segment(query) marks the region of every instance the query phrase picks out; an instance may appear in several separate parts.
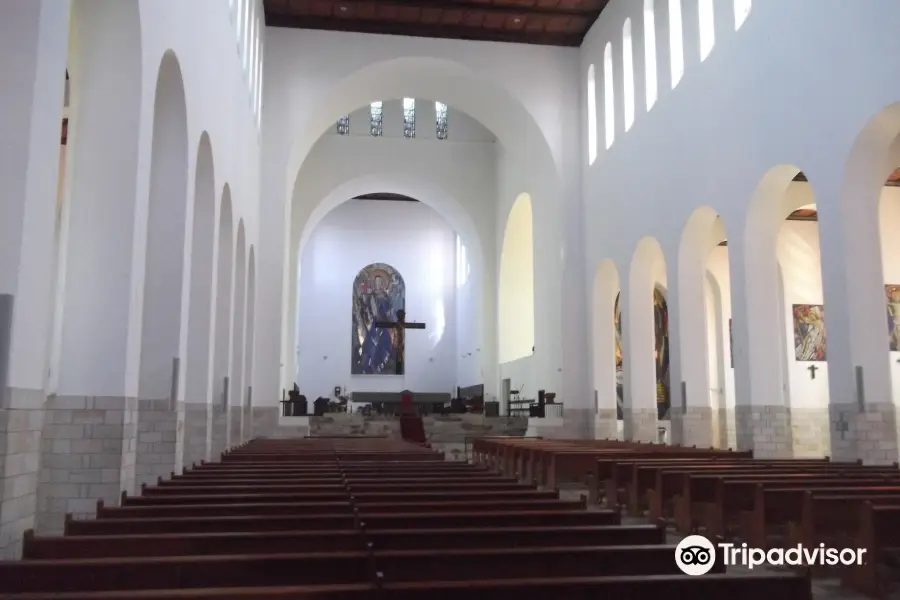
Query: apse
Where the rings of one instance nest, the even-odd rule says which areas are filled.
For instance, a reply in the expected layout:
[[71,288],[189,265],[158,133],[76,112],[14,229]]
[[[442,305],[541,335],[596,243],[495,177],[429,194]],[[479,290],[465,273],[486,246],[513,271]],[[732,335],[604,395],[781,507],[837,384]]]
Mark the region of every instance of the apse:
[[[318,222],[300,254],[297,312],[297,380],[306,396],[330,396],[336,387],[348,391],[386,391],[449,392],[458,384],[456,380],[460,328],[474,328],[475,300],[460,283],[458,234],[437,211],[414,198],[391,192],[373,192],[355,197],[337,206]],[[405,327],[398,326],[402,310]]]

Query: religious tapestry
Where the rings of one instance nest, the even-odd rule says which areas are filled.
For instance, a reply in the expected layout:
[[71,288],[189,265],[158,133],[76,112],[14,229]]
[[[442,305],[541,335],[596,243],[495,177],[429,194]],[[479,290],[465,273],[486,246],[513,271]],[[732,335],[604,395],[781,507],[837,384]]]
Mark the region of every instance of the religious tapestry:
[[668,313],[667,302],[661,291],[655,287],[653,297],[654,324],[655,340],[655,355],[657,390],[657,399],[658,419],[669,419],[669,413],[671,404],[669,362],[669,346]]
[[622,328],[620,298],[620,294],[618,294],[615,300],[614,311],[615,347],[616,375],[617,413],[617,420],[624,420],[624,381],[623,358],[621,342],[622,334]]
[[395,374],[398,357],[402,361],[397,329],[375,327],[376,321],[397,321],[397,312],[405,309],[405,284],[402,277],[392,266],[382,263],[377,263],[366,266],[358,273],[353,283],[351,359],[351,374]]
[[823,305],[805,304],[792,304],[795,354],[795,361],[826,361],[826,336]]
[[892,284],[886,284],[885,291],[887,307],[889,346],[890,351],[900,351],[900,285]]

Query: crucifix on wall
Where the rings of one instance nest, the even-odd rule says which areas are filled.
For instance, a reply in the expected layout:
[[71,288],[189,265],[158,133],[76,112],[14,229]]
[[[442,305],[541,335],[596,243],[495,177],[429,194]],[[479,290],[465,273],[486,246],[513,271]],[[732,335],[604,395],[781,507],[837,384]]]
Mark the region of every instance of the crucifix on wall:
[[425,329],[425,323],[411,322],[406,322],[405,317],[405,311],[401,309],[397,311],[397,321],[376,321],[373,327],[384,329],[394,329],[397,333],[397,353],[395,374],[400,375],[404,375],[405,341],[405,329]]
[[811,379],[815,379],[816,375],[816,371],[820,368],[814,364],[807,367],[807,370],[809,370]]

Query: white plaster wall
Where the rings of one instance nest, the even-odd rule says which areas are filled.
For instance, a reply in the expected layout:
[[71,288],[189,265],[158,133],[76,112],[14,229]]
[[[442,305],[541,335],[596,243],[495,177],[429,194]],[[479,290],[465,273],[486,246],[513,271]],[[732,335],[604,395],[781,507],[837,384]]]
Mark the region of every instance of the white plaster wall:
[[[317,226],[305,247],[301,261],[298,331],[298,385],[306,397],[330,396],[334,386],[346,387],[348,391],[387,391],[452,392],[457,384],[455,364],[457,355],[456,234],[434,210],[423,203],[379,201],[349,201],[330,212]],[[352,291],[354,278],[362,268],[377,261],[394,267],[405,280],[407,320],[425,322],[427,329],[407,331],[405,375],[351,375]]]
[[[278,397],[272,382],[279,353],[290,354],[278,337],[282,322],[288,322],[291,303],[288,296],[290,268],[280,235],[289,240],[291,227],[298,227],[286,199],[296,196],[293,185],[307,185],[297,173],[321,133],[333,130],[335,119],[376,99],[411,97],[437,99],[484,125],[503,147],[500,167],[490,172],[499,175],[493,198],[481,205],[492,214],[483,220],[475,210],[468,215],[480,232],[486,226],[491,235],[483,236],[485,282],[494,281],[499,263],[498,232],[517,194],[527,190],[535,203],[535,218],[542,221],[542,242],[552,249],[549,256],[562,258],[562,245],[575,245],[569,256],[576,273],[582,273],[580,235],[563,236],[558,201],[577,206],[580,184],[578,180],[577,112],[565,108],[577,104],[577,51],[569,49],[355,34],[271,29],[267,32],[264,125],[265,130],[263,212],[269,249],[260,248],[260,286],[270,305],[260,308],[268,334],[256,336],[260,359],[270,371],[259,371],[260,398]],[[483,349],[487,394],[499,387],[496,354],[496,294],[487,290],[494,305],[485,311],[485,328],[491,330]],[[558,262],[555,270],[541,271],[541,264],[536,269],[551,294],[559,294],[561,274]],[[544,331],[560,330],[560,312],[551,310],[543,313]],[[464,143],[455,151],[468,156],[476,150]],[[289,221],[283,232],[273,232],[287,217]],[[382,157],[379,151],[366,159],[377,163]],[[573,210],[568,223],[581,223]],[[308,217],[299,218],[300,230]],[[452,115],[450,141],[454,140]]]
[[[259,140],[258,122],[252,101],[255,87],[250,73],[259,66],[237,42],[247,40],[247,31],[239,35],[228,3],[187,3],[168,0],[136,2],[140,31],[119,28],[116,34],[139,38],[140,58],[139,121],[135,131],[109,131],[114,136],[137,135],[137,169],[134,196],[119,199],[123,202],[133,202],[133,252],[122,264],[130,264],[129,294],[118,296],[126,316],[112,331],[114,321],[95,334],[96,352],[88,351],[87,340],[80,340],[80,354],[89,354],[96,365],[83,370],[71,351],[60,357],[59,337],[53,334],[52,284],[54,267],[53,220],[47,217],[55,204],[60,181],[46,175],[57,171],[59,126],[63,103],[63,75],[72,57],[66,52],[69,17],[90,6],[80,1],[35,1],[28,10],[40,11],[40,19],[20,20],[17,6],[8,22],[18,29],[14,42],[33,49],[37,58],[22,63],[40,92],[41,102],[29,103],[31,118],[20,120],[25,128],[36,121],[47,124],[39,129],[7,132],[28,162],[28,168],[2,173],[3,181],[24,175],[23,181],[39,173],[45,184],[36,187],[26,182],[27,194],[16,196],[29,204],[26,231],[20,257],[16,252],[3,255],[19,261],[18,271],[26,275],[18,285],[3,278],[0,289],[17,294],[16,337],[13,342],[10,386],[28,389],[43,389],[47,372],[47,355],[56,356],[51,372],[62,371],[60,361],[69,361],[70,374],[61,393],[84,393],[94,395],[137,395],[140,355],[143,287],[150,180],[154,101],[160,60],[168,49],[177,55],[186,93],[188,132],[188,186],[192,190],[197,143],[203,130],[209,131],[214,143],[217,189],[229,181],[235,190],[235,212],[248,222],[248,239],[255,240],[257,235]],[[74,171],[78,171],[79,157],[68,157],[75,167],[66,171],[62,186],[64,199],[69,194]],[[58,281],[57,292],[81,297],[76,281]],[[9,206],[10,226],[22,229],[19,211]],[[73,72],[73,97],[89,97]],[[41,143],[46,131],[53,131],[53,150]],[[248,11],[261,16],[261,1],[248,3]],[[186,228],[190,232],[191,198],[189,194]],[[112,359],[102,353],[113,350],[121,359]],[[116,28],[114,17],[101,25]],[[14,85],[11,89],[27,93],[34,91]],[[47,342],[55,336],[57,345],[56,351]],[[97,57],[81,57],[87,66]],[[19,188],[18,181],[9,180],[9,188]],[[92,85],[102,84],[102,77],[94,77]],[[92,294],[103,295],[104,289],[92,289]],[[78,52],[78,39],[72,41],[72,48]],[[69,122],[76,134],[79,123]],[[57,325],[66,316],[57,313]],[[48,391],[57,391],[51,379]],[[187,297],[187,289],[182,296],[183,306]]]
[[[873,296],[878,290],[871,272],[872,236],[853,235],[848,223],[868,220],[855,214],[872,214],[877,196],[856,196],[850,210],[851,182],[843,180],[855,140],[870,119],[900,98],[900,82],[884,80],[881,74],[900,67],[900,43],[890,24],[900,13],[900,5],[884,0],[863,3],[756,0],[744,25],[736,32],[732,2],[715,2],[715,45],[706,61],[700,62],[697,0],[683,0],[685,72],[674,90],[670,86],[667,1],[655,0],[658,100],[648,113],[645,100],[643,2],[613,0],[589,33],[581,49],[581,91],[586,98],[585,80],[590,63],[602,68],[604,45],[611,40],[614,54],[615,143],[588,166],[586,133],[582,147],[588,278],[604,258],[612,258],[621,274],[626,274],[639,238],[650,235],[658,239],[667,257],[675,256],[686,220],[696,206],[708,205],[722,216],[729,241],[736,363],[746,374],[735,384],[738,401],[766,403],[772,389],[749,382],[763,382],[767,374],[753,365],[766,355],[755,350],[774,343],[779,328],[748,322],[746,314],[750,296],[769,295],[774,289],[748,289],[745,278],[760,250],[775,240],[746,237],[757,225],[746,220],[754,191],[771,168],[788,162],[803,170],[812,183],[821,219],[823,278],[829,322],[829,361],[842,366],[832,370],[832,402],[854,403],[853,364],[866,365],[866,396],[876,398],[886,396],[873,332],[878,331]],[[629,132],[624,131],[621,31],[626,16],[633,21],[636,119]],[[598,139],[604,140],[602,86],[598,91]],[[581,127],[586,128],[589,121],[583,101]],[[855,283],[864,278],[867,288],[863,296]],[[850,305],[872,308],[851,311]],[[878,69],[859,68],[877,63]]]
[[457,351],[459,355],[457,359],[456,380],[460,386],[468,386],[484,382],[484,368],[482,362],[482,343],[484,338],[479,329],[482,319],[484,299],[482,278],[472,278],[471,265],[468,248],[457,233],[455,274],[456,298],[456,329]]
[[[778,256],[783,278],[784,302],[784,336],[788,381],[788,395],[791,407],[804,408],[825,408],[828,404],[828,362],[796,361],[795,356],[792,304],[823,304],[823,300],[818,223],[807,221],[785,221],[778,234]],[[811,364],[818,367],[815,378],[811,378],[808,368]],[[826,335],[827,336],[828,308],[826,304],[825,309]]]
[[499,359],[501,363],[509,362],[532,355],[535,346],[534,323],[535,319],[534,302],[534,263],[533,240],[533,218],[530,196],[524,193],[519,195],[507,219],[503,234],[500,259],[498,300],[499,339]]

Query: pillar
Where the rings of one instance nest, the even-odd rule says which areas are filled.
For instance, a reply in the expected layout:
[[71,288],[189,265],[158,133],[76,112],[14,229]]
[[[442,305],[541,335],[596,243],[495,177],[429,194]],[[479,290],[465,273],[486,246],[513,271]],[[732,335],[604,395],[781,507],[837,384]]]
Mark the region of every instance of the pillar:
[[40,457],[40,438],[44,420],[46,361],[51,323],[53,256],[60,149],[60,135],[69,31],[69,3],[54,3],[52,11],[45,0],[21,3],[16,2],[0,4],[0,52],[15,59],[0,63],[3,92],[0,96],[0,128],[4,133],[4,151],[0,165],[0,185],[5,193],[0,199],[0,331],[0,362],[0,461],[0,558],[18,558],[24,531],[35,526]]
[[[786,379],[782,362],[783,352],[780,347],[782,340],[778,326],[784,319],[778,314],[783,308],[778,289],[778,270],[776,250],[777,220],[776,215],[751,215],[758,221],[738,229],[729,237],[729,252],[733,311],[732,318],[736,387],[735,420],[737,450],[754,450],[754,455],[761,458],[783,458],[792,456],[792,447],[789,410],[785,400]],[[748,230],[755,234],[751,240],[745,235]]]

